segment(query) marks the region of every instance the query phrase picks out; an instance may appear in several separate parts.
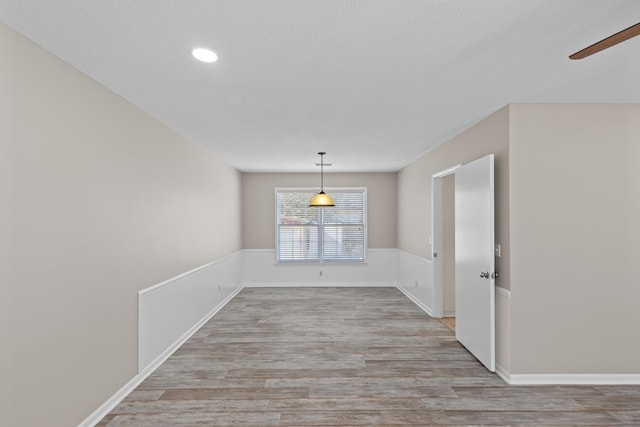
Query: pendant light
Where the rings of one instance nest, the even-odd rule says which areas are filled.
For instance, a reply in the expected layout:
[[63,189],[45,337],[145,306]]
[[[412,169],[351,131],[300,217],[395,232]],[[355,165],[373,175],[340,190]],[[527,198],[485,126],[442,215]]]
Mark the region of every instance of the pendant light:
[[318,152],[321,158],[320,162],[321,172],[321,187],[320,192],[315,195],[310,202],[309,207],[331,207],[335,206],[333,199],[327,194],[323,190],[323,165],[324,167],[323,157],[327,152]]

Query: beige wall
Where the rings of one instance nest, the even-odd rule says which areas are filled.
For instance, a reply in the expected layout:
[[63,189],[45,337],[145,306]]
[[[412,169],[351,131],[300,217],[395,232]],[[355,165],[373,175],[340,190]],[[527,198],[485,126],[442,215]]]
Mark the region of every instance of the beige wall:
[[524,105],[516,104],[504,108],[399,172],[398,242],[401,249],[430,259],[426,236],[430,233],[430,174],[459,162],[465,162],[491,152],[496,153],[496,241],[502,244],[502,258],[498,259],[499,286],[510,289],[510,298],[500,294],[496,302],[497,362],[511,374],[640,374],[640,335],[637,330],[640,320],[640,271],[634,267],[640,257],[640,199],[637,195],[640,171],[636,164],[640,156],[640,105]]
[[431,233],[431,178],[433,174],[459,163],[466,163],[491,153],[495,154],[496,242],[502,244],[502,257],[496,260],[496,267],[501,276],[496,282],[498,286],[509,288],[509,183],[508,179],[509,167],[509,107],[503,108],[401,170],[398,175],[398,245],[400,249],[426,259],[432,260],[432,252],[428,237]]
[[511,110],[511,135],[510,154],[511,176],[511,233],[512,373],[640,373],[640,271],[637,266],[640,256],[640,105],[512,105]]
[[[502,257],[496,259],[496,268],[501,276],[495,281],[497,285],[508,289],[510,285],[509,261],[510,257],[509,242],[509,115],[510,107],[506,106],[404,168],[398,174],[398,245],[400,249],[426,259],[432,260],[432,250],[428,240],[431,232],[431,182],[433,174],[460,163],[465,163],[479,158],[491,153],[495,154],[495,213],[496,243],[502,244]],[[496,363],[505,369],[510,370],[510,345],[511,336],[508,300],[498,299],[496,303]]]
[[[275,249],[275,195],[274,188],[279,187],[306,187],[315,188],[319,186],[320,174],[305,174],[243,173],[242,178],[243,221],[243,249]],[[325,175],[325,187],[367,187],[368,231],[368,248],[397,248],[396,229],[396,190],[397,182],[395,173],[374,173],[348,174],[330,173]]]
[[[239,249],[274,248],[274,187],[318,186],[318,174],[242,174],[235,170],[75,70],[0,24],[0,257],[0,331],[4,340],[0,354],[0,426],[77,425],[137,372],[137,291]],[[512,290],[509,314],[511,341],[507,364],[512,373],[640,373],[640,309],[640,276],[635,265],[640,257],[640,199],[637,195],[640,178],[640,106],[515,105],[507,106],[395,174],[326,174],[326,186],[368,186],[369,246],[373,248],[398,248],[426,259],[432,258],[427,236],[431,233],[431,174],[457,163],[466,162],[492,152],[496,154],[496,231],[504,256],[498,260],[499,285]]]
[[137,291],[240,249],[240,174],[199,146],[194,145],[121,98],[0,24],[0,138],[2,183],[0,187],[2,284],[2,325],[12,325],[9,334],[3,329],[1,373],[3,392],[0,426],[66,426],[77,425],[137,373]]
[[6,91],[5,84],[9,77],[9,67],[5,65],[7,60],[3,57],[7,46],[7,41],[4,32],[6,28],[0,24],[0,59],[2,63],[0,67],[0,336],[2,340],[0,347],[0,384],[0,425],[10,425],[9,410],[12,400],[12,384],[4,379],[9,378],[10,367],[12,362],[6,344],[14,342],[14,333],[10,321],[9,313],[12,309],[10,299],[11,294],[9,273],[10,265],[9,255],[11,251],[11,244],[9,237],[11,230],[10,218],[12,217],[7,204],[13,192],[12,171],[12,163],[9,156],[10,148],[8,133],[8,129],[5,124],[11,113],[10,103],[8,97],[4,95]]

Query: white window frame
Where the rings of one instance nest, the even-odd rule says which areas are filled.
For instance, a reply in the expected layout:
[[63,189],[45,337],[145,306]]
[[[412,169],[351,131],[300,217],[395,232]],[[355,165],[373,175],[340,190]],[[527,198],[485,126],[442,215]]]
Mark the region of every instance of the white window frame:
[[318,189],[315,187],[276,187],[274,192],[275,216],[275,261],[279,264],[326,264],[330,263],[337,264],[347,264],[349,263],[362,264],[367,262],[368,242],[368,231],[367,192],[367,187],[325,187],[324,189],[327,194],[346,192],[361,192],[363,197],[363,259],[347,259],[343,260],[335,259],[331,259],[327,260],[323,259],[323,219],[324,209],[330,209],[332,208],[311,207],[308,209],[316,209],[320,211],[320,217],[318,223],[318,259],[288,260],[283,260],[279,259],[280,236],[279,229],[279,216],[278,193],[293,192],[310,192],[309,202]]

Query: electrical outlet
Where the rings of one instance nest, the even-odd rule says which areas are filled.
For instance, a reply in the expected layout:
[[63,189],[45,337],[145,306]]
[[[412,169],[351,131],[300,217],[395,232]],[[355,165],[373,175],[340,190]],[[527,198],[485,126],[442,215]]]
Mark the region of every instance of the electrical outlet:
[[221,285],[218,285],[218,291],[221,292]]
[[418,286],[418,282],[419,281],[415,280],[414,284],[417,289]]

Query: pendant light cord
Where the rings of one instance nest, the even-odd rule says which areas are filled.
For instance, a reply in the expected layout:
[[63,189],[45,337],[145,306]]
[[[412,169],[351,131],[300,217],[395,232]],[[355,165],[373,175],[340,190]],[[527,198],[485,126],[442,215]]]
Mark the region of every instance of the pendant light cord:
[[323,192],[324,183],[323,178],[323,168],[324,164],[323,159],[324,154],[321,154],[321,192]]
[[323,157],[326,153],[327,152],[321,152],[317,153],[321,156],[321,160],[320,164],[321,168],[321,193],[323,193],[324,184],[323,175],[323,168],[324,164]]
[[320,160],[321,172],[321,187],[320,192],[314,195],[308,207],[317,207],[321,208],[326,207],[331,207],[335,206],[333,199],[329,195],[324,192],[324,156],[327,152],[318,152],[321,158]]

